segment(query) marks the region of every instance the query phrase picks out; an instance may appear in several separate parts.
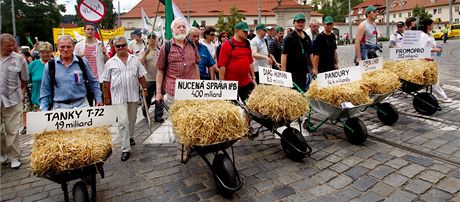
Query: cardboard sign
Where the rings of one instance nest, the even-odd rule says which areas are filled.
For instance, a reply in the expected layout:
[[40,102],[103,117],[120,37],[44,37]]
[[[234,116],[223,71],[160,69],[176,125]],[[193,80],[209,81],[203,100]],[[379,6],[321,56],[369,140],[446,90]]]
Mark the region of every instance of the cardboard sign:
[[210,80],[188,80],[176,79],[175,88],[175,94],[174,99],[179,100],[236,100],[238,91],[238,85],[237,81],[232,81]]
[[29,134],[40,133],[46,131],[75,129],[95,127],[99,126],[110,125],[116,123],[117,119],[117,111],[115,106],[104,106],[100,107],[92,107],[73,109],[56,110],[52,111],[35,112],[31,112],[27,113],[27,133]]
[[99,0],[84,0],[79,4],[78,5],[78,9],[77,9],[79,16],[85,20],[85,21],[90,22],[96,23],[99,22],[103,20],[106,14],[106,8],[104,4]]
[[390,48],[390,52],[389,57],[391,60],[397,60],[410,59],[427,58],[431,58],[431,48],[427,47],[421,47],[417,48],[413,47],[414,48]]
[[421,31],[419,31],[405,30],[403,34],[402,45],[400,45],[404,48],[420,47],[420,41]]
[[270,68],[263,67],[259,67],[259,79],[260,83],[262,83],[276,85],[292,88],[293,86],[292,81],[292,77],[291,73],[272,69]]
[[317,74],[317,84],[319,89],[322,88],[334,86],[348,83],[361,80],[362,75],[361,74],[361,68],[358,66],[352,66],[354,67],[343,68],[336,70],[326,72]]
[[366,72],[375,70],[382,69],[383,67],[383,57],[379,57],[377,58],[370,59],[366,60],[363,60],[359,62],[359,66],[361,67],[362,72]]

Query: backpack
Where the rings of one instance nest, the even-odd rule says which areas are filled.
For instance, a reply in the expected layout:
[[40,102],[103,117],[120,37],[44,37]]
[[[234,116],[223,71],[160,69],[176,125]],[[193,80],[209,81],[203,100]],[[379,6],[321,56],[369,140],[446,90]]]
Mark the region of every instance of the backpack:
[[245,46],[235,46],[235,45],[232,40],[233,39],[230,39],[228,40],[232,48],[233,51],[236,47],[243,47],[248,48],[251,52],[250,42],[249,40],[245,40]]
[[[56,60],[52,59],[48,62],[50,80],[51,92],[51,98],[48,110],[51,110],[53,106],[54,92],[54,87],[58,87],[55,77],[56,69],[55,65],[55,61]],[[79,66],[82,73],[86,90],[87,96],[88,101],[90,106],[92,106],[92,100],[89,100],[91,96],[87,95],[92,94],[91,87],[90,89],[88,77],[84,63],[82,57],[78,56],[76,56],[78,60],[78,66]]]

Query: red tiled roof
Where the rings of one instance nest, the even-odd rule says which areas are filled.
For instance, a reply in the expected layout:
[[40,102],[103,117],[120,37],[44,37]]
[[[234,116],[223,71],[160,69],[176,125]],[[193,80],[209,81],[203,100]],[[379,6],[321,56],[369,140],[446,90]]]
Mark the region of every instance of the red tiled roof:
[[[217,16],[222,10],[225,15],[230,15],[229,11],[232,6],[236,6],[239,12],[246,16],[254,16],[258,15],[258,10],[257,1],[253,0],[189,0],[189,4],[190,16],[195,17]],[[141,18],[141,9],[142,7],[149,17],[155,17],[156,8],[159,1],[146,0],[142,0],[128,12],[119,17],[123,19],[130,18]],[[278,6],[277,0],[261,0],[261,16],[273,16],[275,15],[272,9]],[[174,2],[184,15],[187,15],[187,0],[173,0]],[[312,7],[308,5],[300,5],[294,0],[282,0],[281,7],[304,7],[302,6]],[[158,14],[164,17],[164,6],[160,3]]]
[[322,16],[324,15],[316,11],[311,11],[310,14],[312,16]]
[[[390,0],[389,4],[390,8],[389,12],[393,12],[407,10],[411,10],[417,6],[420,7],[426,7],[424,8],[431,7],[444,5],[448,5],[448,0]],[[364,12],[360,15],[365,15],[365,12],[364,14],[366,8],[371,5],[377,7],[380,13],[383,14],[385,11],[385,0],[367,0],[360,4],[353,7],[353,13],[352,15],[354,16],[358,15],[358,10],[362,8]],[[459,4],[460,2],[454,2],[454,4]]]

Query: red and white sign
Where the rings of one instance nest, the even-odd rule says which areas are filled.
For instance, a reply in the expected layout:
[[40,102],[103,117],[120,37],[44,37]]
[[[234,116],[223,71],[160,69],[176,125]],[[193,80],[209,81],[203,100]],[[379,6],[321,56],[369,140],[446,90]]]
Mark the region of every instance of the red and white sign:
[[103,20],[106,14],[106,8],[104,4],[99,0],[84,0],[79,4],[78,5],[78,13],[85,21],[95,23],[99,22]]

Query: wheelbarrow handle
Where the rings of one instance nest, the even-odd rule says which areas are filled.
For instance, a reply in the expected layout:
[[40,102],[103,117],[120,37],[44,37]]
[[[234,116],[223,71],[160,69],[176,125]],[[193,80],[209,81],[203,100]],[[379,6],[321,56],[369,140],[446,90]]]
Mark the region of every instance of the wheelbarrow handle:
[[166,110],[167,111],[169,111],[169,107],[168,107],[163,99],[162,99],[158,102],[160,102],[160,105],[161,103]]

